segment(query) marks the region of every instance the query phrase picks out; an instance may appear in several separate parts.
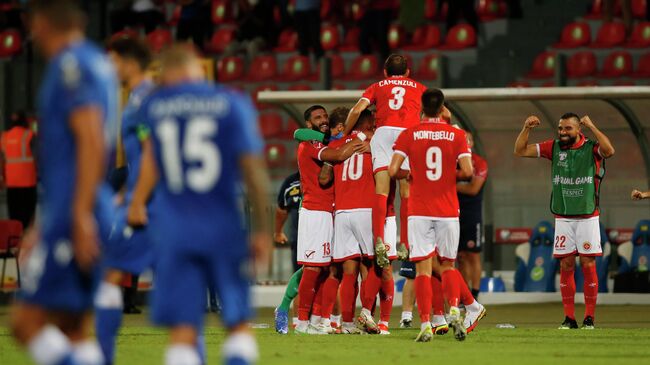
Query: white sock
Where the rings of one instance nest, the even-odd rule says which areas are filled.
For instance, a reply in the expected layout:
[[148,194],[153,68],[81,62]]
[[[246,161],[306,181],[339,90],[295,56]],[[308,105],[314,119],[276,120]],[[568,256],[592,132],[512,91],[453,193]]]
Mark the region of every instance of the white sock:
[[119,286],[106,282],[101,282],[99,286],[95,295],[94,303],[97,308],[110,309],[123,309],[123,297],[121,289]]
[[299,322],[299,321],[298,317],[292,317],[292,323],[293,325],[297,325]]
[[323,326],[327,327],[331,327],[331,322],[330,318],[321,318],[321,320],[320,324]]
[[380,321],[379,324],[382,324],[386,326],[387,327],[389,326],[389,322],[385,321]]
[[223,346],[222,355],[224,359],[235,358],[240,358],[245,360],[249,363],[254,363],[259,359],[259,355],[257,344],[253,336],[248,333],[234,333],[227,338]]
[[472,304],[466,305],[466,310],[469,311],[474,312],[478,312],[481,310],[481,306],[479,302],[475,300],[473,300]]
[[298,320],[294,323],[296,323],[296,328],[301,329],[302,329],[306,328],[309,322],[309,321]]
[[342,322],[342,327],[354,327],[354,322]]
[[362,308],[361,313],[367,315],[368,317],[372,317],[372,314],[370,310],[365,308]]
[[71,346],[67,337],[56,327],[52,325],[46,325],[28,344],[28,350],[34,361],[39,365],[54,365],[60,362],[71,353]]
[[321,316],[311,315],[310,319],[310,323],[314,326],[316,326],[320,323],[321,319]]
[[337,325],[341,323],[341,315],[332,315],[330,318],[332,323],[338,324]]
[[408,311],[403,311],[401,316],[401,320],[411,320],[412,322],[413,316],[412,312]]
[[435,326],[443,325],[443,324],[447,323],[444,315],[433,315],[432,318],[431,323]]
[[85,341],[78,343],[72,345],[73,349],[73,358],[81,365],[104,365],[104,359],[103,354],[97,342],[93,340],[85,340]]
[[200,365],[201,361],[199,356],[194,346],[177,344],[171,344],[167,349],[165,356],[165,365]]

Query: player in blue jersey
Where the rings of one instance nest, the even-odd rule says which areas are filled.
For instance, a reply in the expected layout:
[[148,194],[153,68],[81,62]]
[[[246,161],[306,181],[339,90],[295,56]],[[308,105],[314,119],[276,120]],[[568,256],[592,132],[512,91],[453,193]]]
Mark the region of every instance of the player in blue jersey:
[[[268,196],[268,178],[261,155],[263,144],[259,134],[255,110],[249,99],[241,94],[203,81],[201,67],[195,55],[185,47],[176,46],[164,52],[161,58],[161,79],[163,86],[151,94],[141,107],[142,118],[151,128],[151,143],[145,145],[139,180],[129,210],[129,222],[133,224],[149,224],[155,251],[155,289],[152,295],[152,316],[155,323],[170,328],[171,343],[166,352],[166,364],[199,365],[199,357],[195,348],[197,336],[202,327],[205,308],[205,287],[215,288],[222,306],[221,320],[230,332],[223,346],[224,363],[229,364],[250,364],[257,360],[257,346],[248,325],[251,314],[249,291],[248,261],[251,254],[257,264],[268,262],[272,239],[266,226],[265,203]],[[243,177],[256,223],[251,234],[251,248],[248,244],[240,207],[240,183]],[[155,199],[151,207],[151,217],[147,217],[146,198],[159,180]],[[179,309],[179,297],[183,305]]]
[[107,133],[114,125],[114,115],[117,110],[117,83],[112,66],[104,53],[84,39],[85,16],[72,0],[33,0],[31,6],[31,32],[34,43],[49,61],[39,93],[38,106],[40,124],[38,160],[42,191],[39,215],[24,240],[20,258],[24,263],[22,287],[10,318],[14,336],[22,345],[26,346],[34,361],[40,365],[102,365],[103,358],[98,345],[90,337],[92,300],[98,277],[97,263],[100,253],[100,240],[108,235],[111,217],[110,190],[104,186],[106,143],[114,137]]
[[115,66],[119,80],[129,92],[128,100],[123,109],[121,129],[121,150],[117,153],[122,155],[126,164],[127,174],[126,182],[117,195],[118,208],[108,241],[103,250],[102,265],[104,269],[103,279],[98,288],[95,300],[96,316],[96,334],[107,364],[113,364],[114,358],[115,339],[122,320],[123,300],[120,284],[125,277],[125,273],[138,275],[151,265],[152,253],[145,227],[132,227],[126,224],[126,208],[131,199],[138,175],[143,141],[148,137],[148,129],[138,118],[137,114],[141,103],[154,87],[152,80],[147,76],[146,71],[152,59],[151,53],[147,44],[140,40],[132,38],[120,38],[108,44],[109,56]]

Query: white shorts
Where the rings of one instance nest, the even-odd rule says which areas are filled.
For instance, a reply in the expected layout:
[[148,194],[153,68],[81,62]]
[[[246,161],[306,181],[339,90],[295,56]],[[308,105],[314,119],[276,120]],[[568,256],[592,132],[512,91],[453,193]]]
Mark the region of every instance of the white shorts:
[[601,256],[602,252],[599,221],[599,217],[595,217],[582,219],[555,218],[555,235],[553,255],[558,258],[570,255],[578,254],[582,256]]
[[[379,127],[375,132],[370,142],[373,167],[373,172],[375,173],[382,170],[386,170],[391,162],[394,151],[393,148],[397,138],[404,129],[403,128],[389,127]],[[401,168],[405,170],[409,170],[408,157],[403,163]]]
[[[372,211],[368,209],[361,209],[357,210],[336,211],[334,222],[333,262],[341,262],[360,257],[374,258],[374,249],[372,229]],[[389,259],[397,259],[396,244],[395,246],[397,231],[395,217],[387,217],[386,221],[384,237],[384,242],[387,247]]]
[[314,266],[328,266],[331,261],[331,257],[333,229],[333,224],[332,213],[323,211],[309,210],[302,207],[299,212],[298,232],[297,241],[297,260],[299,265]]
[[408,237],[410,248],[410,261],[417,262],[432,257],[437,252],[441,260],[455,261],[457,255],[459,243],[460,229],[458,218],[440,218],[413,216],[408,218]]

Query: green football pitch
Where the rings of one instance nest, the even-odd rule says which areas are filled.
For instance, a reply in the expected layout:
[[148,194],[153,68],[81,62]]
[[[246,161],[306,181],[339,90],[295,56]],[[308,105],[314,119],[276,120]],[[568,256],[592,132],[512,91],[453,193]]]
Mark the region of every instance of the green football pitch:
[[[398,329],[399,307],[394,310],[390,336],[366,335],[332,335],[328,336],[278,335],[273,330],[272,310],[267,309],[259,310],[255,332],[259,343],[261,355],[260,364],[361,364],[431,364],[439,361],[457,364],[577,364],[602,364],[647,363],[650,358],[650,306],[598,306],[596,316],[597,330],[557,330],[563,317],[561,304],[533,304],[488,306],[488,315],[464,342],[457,342],[451,334],[435,337],[431,343],[415,343],[416,329]],[[149,327],[146,315],[126,315],[117,346],[117,364],[137,365],[162,364],[167,337],[165,331]],[[12,340],[7,329],[8,312],[6,308],[0,308],[0,365],[32,364]],[[209,315],[206,329],[206,339],[209,363],[218,365],[220,348],[225,335],[214,315]],[[514,324],[515,329],[502,329],[495,326],[504,323]],[[578,317],[583,309],[578,305]]]

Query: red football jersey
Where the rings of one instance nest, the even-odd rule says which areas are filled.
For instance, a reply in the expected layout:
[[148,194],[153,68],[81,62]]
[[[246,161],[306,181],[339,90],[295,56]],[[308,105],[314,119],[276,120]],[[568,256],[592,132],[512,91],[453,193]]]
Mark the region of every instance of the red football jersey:
[[332,186],[324,188],[319,184],[318,177],[323,164],[320,160],[320,155],[321,151],[327,148],[323,143],[312,141],[314,142],[304,142],[300,143],[297,153],[298,166],[300,174],[300,179],[303,196],[302,205],[305,209],[332,212],[334,200],[334,190]]
[[362,98],[377,106],[375,115],[377,127],[387,126],[391,127],[408,128],[420,124],[421,102],[422,93],[427,89],[424,85],[413,80],[402,76],[393,76],[373,84],[364,91]]
[[465,156],[471,157],[471,153],[468,147],[464,131],[449,125],[441,119],[436,118],[421,123],[402,132],[395,143],[394,152],[408,157],[411,171],[410,192],[408,211],[408,216],[419,216],[439,218],[451,218],[459,216],[459,206],[456,188],[456,169],[458,159]]
[[[355,154],[343,162],[334,165],[334,179],[335,207],[336,211],[358,209],[372,209],[374,203],[375,193],[374,179],[371,154],[365,153],[363,154]],[[347,143],[355,138],[356,132],[344,138],[330,143],[330,148],[337,148]]]

